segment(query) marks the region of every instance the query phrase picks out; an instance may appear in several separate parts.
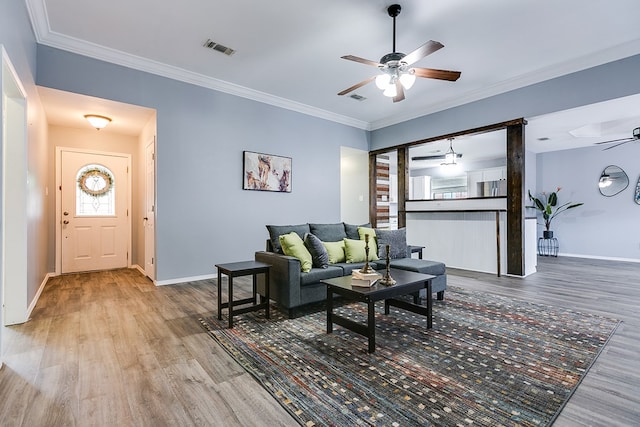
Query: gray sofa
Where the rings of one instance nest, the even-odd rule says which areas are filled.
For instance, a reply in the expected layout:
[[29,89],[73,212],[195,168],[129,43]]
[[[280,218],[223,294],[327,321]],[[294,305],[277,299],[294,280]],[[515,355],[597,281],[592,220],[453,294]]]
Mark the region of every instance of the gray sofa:
[[[311,223],[295,225],[267,225],[270,237],[265,251],[259,251],[255,253],[255,260],[272,265],[270,276],[270,296],[277,304],[279,308],[284,311],[291,317],[295,317],[304,306],[326,300],[326,286],[322,284],[320,280],[350,275],[354,269],[360,269],[366,263],[339,263],[331,264],[324,268],[313,267],[309,272],[302,272],[300,259],[283,254],[278,239],[280,235],[287,234],[293,231],[303,239],[307,233],[311,233],[324,242],[331,242],[340,241],[345,238],[359,240],[358,226],[344,223],[326,224],[316,224]],[[392,255],[390,267],[428,274],[436,276],[432,281],[432,291],[437,294],[438,301],[444,299],[444,292],[447,288],[446,267],[442,262],[410,258],[411,254],[407,247],[404,257],[393,258],[394,250],[390,251]],[[374,268],[380,270],[386,267],[385,259],[368,263]],[[260,277],[258,283],[258,289],[264,290],[264,278]],[[401,237],[404,230],[398,230],[397,234]],[[406,238],[402,244],[406,246]],[[369,223],[364,225],[366,227],[370,227]],[[423,291],[421,297],[425,296]]]

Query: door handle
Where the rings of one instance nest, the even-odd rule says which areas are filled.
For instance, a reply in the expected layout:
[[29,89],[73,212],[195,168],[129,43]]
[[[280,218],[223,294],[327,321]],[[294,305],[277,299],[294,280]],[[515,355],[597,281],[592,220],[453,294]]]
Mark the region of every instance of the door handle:
[[68,216],[69,214],[70,213],[66,211],[64,212],[63,213],[64,216]]
[[144,217],[143,220],[147,221],[148,219],[148,217]]
[[63,223],[65,225],[69,224],[69,221],[68,220],[64,220]]

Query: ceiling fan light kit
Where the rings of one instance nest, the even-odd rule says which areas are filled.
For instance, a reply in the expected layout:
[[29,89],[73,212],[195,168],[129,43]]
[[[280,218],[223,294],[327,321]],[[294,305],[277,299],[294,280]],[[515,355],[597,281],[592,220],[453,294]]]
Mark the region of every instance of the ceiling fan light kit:
[[402,8],[399,4],[393,4],[387,8],[388,15],[393,18],[393,52],[386,54],[377,62],[351,55],[347,55],[340,58],[377,67],[382,74],[369,78],[338,93],[338,95],[344,95],[369,83],[373,80],[385,96],[393,98],[393,102],[398,102],[405,99],[404,91],[410,89],[414,84],[416,77],[455,81],[460,77],[461,73],[457,71],[441,70],[422,68],[410,68],[412,64],[432,53],[444,47],[441,43],[431,40],[427,42],[407,55],[396,51],[396,19]]

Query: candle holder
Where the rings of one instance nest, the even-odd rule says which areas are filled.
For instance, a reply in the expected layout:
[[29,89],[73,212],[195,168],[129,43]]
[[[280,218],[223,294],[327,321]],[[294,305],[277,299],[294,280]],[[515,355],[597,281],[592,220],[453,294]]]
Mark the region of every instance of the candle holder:
[[385,274],[382,279],[379,280],[379,283],[386,286],[391,286],[396,284],[396,282],[390,275],[390,246],[388,243],[386,246],[386,270]]
[[363,274],[368,274],[375,273],[375,271],[369,264],[369,235],[365,233],[365,265],[358,271]]

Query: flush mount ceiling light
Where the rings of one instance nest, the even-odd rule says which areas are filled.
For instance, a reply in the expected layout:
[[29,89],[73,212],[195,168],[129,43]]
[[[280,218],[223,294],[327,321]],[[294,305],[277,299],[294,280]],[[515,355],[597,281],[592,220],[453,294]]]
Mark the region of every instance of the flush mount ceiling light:
[[99,130],[105,127],[112,121],[111,118],[104,116],[92,114],[87,114],[89,115],[84,115],[84,118],[87,119],[92,126],[98,130]]
[[453,138],[449,138],[450,145],[449,149],[445,155],[445,162],[441,163],[442,166],[454,166],[458,163],[456,163],[456,159],[458,156],[455,152],[452,147],[452,144]]

